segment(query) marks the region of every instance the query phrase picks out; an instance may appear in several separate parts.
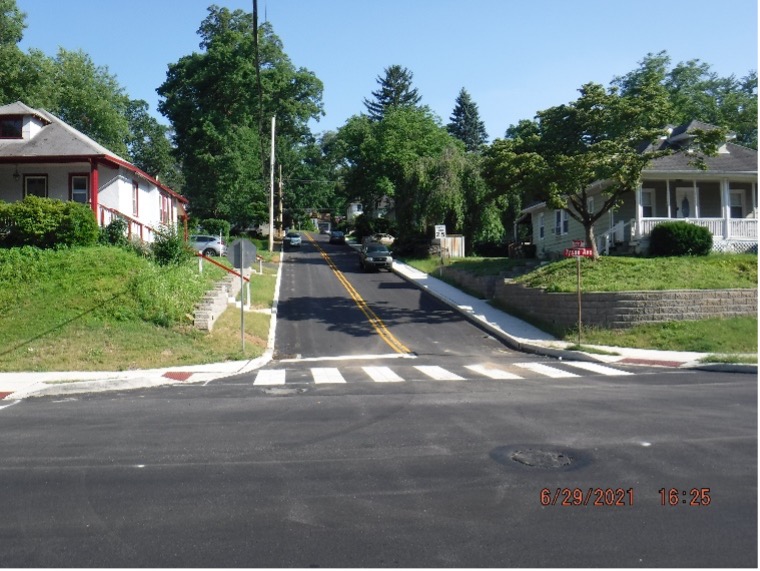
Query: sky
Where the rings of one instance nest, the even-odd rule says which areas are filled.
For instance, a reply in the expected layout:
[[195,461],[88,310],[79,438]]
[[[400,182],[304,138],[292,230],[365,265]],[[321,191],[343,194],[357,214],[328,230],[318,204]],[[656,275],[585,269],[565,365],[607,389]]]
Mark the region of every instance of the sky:
[[[614,78],[635,70],[648,53],[668,52],[673,64],[696,59],[708,64],[717,75],[742,77],[758,67],[758,0],[557,0],[258,0],[259,19],[270,21],[294,67],[310,69],[324,83],[323,102],[326,115],[310,126],[315,133],[340,128],[349,117],[367,111],[362,101],[378,88],[377,80],[389,66],[397,64],[409,69],[422,100],[445,124],[449,122],[458,93],[465,87],[476,104],[491,140],[503,136],[508,126],[533,118],[537,111],[576,100],[580,86],[591,81],[607,86]],[[130,98],[148,101],[152,114],[164,124],[169,122],[156,111],[159,100],[156,90],[165,80],[168,65],[200,49],[197,31],[211,4],[252,12],[254,0],[25,0],[16,0],[18,7],[28,15],[21,49],[36,48],[53,57],[60,48],[85,51],[97,66],[108,67]]]

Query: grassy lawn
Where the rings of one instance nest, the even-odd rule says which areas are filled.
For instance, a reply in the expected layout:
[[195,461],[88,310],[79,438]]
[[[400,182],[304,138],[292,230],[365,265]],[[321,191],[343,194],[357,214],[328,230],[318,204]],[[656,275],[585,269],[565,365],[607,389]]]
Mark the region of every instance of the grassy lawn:
[[[269,315],[250,313],[246,315],[246,355],[241,352],[239,311],[226,310],[211,333],[195,330],[192,325],[194,305],[226,272],[206,262],[200,275],[196,259],[175,267],[160,267],[130,251],[112,247],[94,247],[59,251],[27,249],[0,250],[0,371],[121,370],[185,365],[255,357],[263,353],[269,329]],[[264,276],[252,276],[253,307],[270,307],[273,296],[276,269],[269,263]]]
[[[758,261],[756,255],[712,255],[707,257],[679,258],[638,258],[604,257],[596,261],[581,259],[582,288],[584,292],[660,290],[671,289],[703,289],[758,288]],[[623,330],[611,330],[583,327],[582,344],[715,353],[715,361],[756,362],[756,358],[734,355],[739,353],[756,355],[758,348],[758,321],[756,317],[725,319],[712,319],[645,325]],[[547,264],[516,279],[528,287],[543,288],[551,292],[575,292],[577,287],[576,260],[571,259]],[[449,266],[478,275],[497,275],[524,262],[500,258],[468,258],[451,260]],[[423,260],[409,260],[405,262],[424,272],[435,275],[440,263],[436,257]],[[569,342],[577,342],[577,330],[551,332]]]

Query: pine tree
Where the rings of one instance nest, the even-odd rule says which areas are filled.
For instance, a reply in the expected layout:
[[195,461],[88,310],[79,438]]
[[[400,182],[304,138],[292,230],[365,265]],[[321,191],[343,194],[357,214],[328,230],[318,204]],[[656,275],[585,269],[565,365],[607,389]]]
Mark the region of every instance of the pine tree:
[[480,118],[477,106],[472,100],[468,92],[463,87],[456,100],[456,105],[450,118],[451,122],[447,127],[448,131],[451,135],[464,142],[467,151],[472,152],[479,150],[481,146],[487,143],[488,136],[483,122]]
[[374,120],[381,120],[389,108],[417,106],[421,99],[416,88],[411,88],[413,73],[400,65],[393,65],[385,69],[385,78],[377,77],[377,81],[381,87],[377,91],[373,91],[374,101],[365,98],[364,103],[369,113],[370,118]]

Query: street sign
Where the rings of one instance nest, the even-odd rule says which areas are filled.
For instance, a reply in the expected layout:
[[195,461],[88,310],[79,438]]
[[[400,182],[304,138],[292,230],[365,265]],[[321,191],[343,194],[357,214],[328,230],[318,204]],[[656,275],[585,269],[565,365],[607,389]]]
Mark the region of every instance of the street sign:
[[226,256],[235,268],[247,268],[252,266],[256,260],[257,251],[256,247],[251,241],[244,238],[234,240],[228,250]]
[[444,225],[435,225],[435,238],[438,239],[442,238],[446,238],[446,226]]
[[563,256],[568,258],[573,257],[593,257],[593,250],[590,248],[568,248],[563,251]]

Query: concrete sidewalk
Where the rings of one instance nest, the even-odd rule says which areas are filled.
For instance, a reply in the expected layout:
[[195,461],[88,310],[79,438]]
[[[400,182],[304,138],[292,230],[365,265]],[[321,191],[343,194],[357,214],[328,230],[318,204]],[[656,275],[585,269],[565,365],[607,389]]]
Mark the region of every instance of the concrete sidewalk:
[[[613,347],[594,347],[608,354],[587,353],[566,350],[572,344],[557,339],[541,330],[490,305],[487,301],[475,298],[436,278],[396,261],[393,267],[395,273],[448,305],[477,325],[512,348],[520,351],[565,359],[666,367],[695,367],[734,372],[757,373],[757,365],[703,365],[699,362],[707,353],[659,351]],[[272,358],[276,327],[277,304],[280,276],[278,272],[274,306],[267,349],[261,357],[252,360],[156,369],[113,372],[90,372],[0,373],[0,400],[11,401],[33,396],[63,395],[111,390],[121,390],[191,382],[204,383],[230,376],[253,371],[267,364]]]

